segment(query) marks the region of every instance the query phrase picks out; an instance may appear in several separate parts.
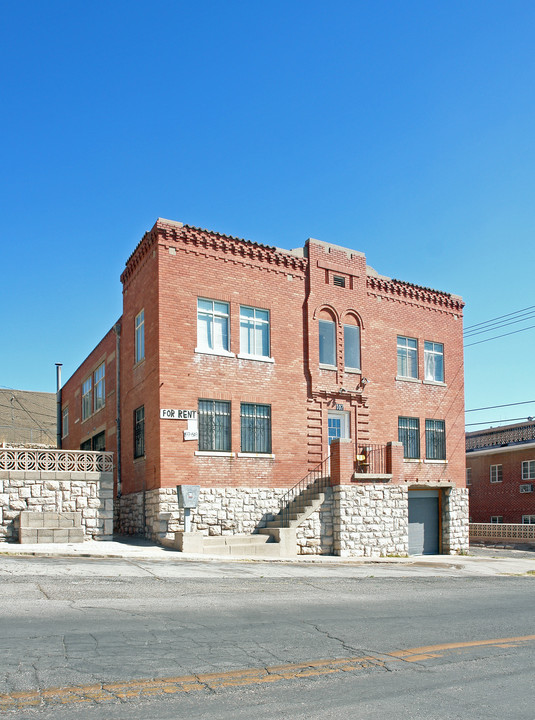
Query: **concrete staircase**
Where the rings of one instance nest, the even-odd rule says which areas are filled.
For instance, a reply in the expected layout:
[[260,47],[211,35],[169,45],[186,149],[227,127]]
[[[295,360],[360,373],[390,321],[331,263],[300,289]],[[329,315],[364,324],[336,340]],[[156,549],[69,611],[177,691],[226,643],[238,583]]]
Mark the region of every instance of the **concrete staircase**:
[[[320,481],[316,480],[294,497],[287,508],[285,515],[289,522],[289,528],[296,528],[300,525],[321,506],[325,499],[325,492],[320,489]],[[273,521],[268,521],[266,528],[259,529],[259,532],[266,534],[270,533],[272,529],[281,528],[283,523],[283,513],[280,511]]]
[[250,535],[238,535],[203,537],[203,554],[240,556],[271,557],[280,557],[280,544],[276,542],[271,535],[259,534],[254,534]]

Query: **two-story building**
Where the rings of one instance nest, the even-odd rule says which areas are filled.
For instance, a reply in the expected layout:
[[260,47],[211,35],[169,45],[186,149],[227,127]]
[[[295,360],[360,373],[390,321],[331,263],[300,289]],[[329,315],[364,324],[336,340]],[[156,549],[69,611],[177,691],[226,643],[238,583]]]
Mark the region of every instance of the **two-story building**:
[[468,547],[468,505],[465,485],[462,299],[457,296],[385,277],[366,265],[365,254],[310,238],[299,250],[283,250],[158,218],[129,257],[123,275],[123,314],[62,389],[63,447],[103,449],[116,452],[117,531],[143,533],[161,542],[180,527],[176,485],[200,485],[200,502],[193,515],[193,528],[209,536],[255,533],[274,520],[290,488],[319,474],[328,475],[331,443],[352,459],[344,477],[322,494],[320,505],[308,516],[295,520],[299,552],[357,555],[463,551]]

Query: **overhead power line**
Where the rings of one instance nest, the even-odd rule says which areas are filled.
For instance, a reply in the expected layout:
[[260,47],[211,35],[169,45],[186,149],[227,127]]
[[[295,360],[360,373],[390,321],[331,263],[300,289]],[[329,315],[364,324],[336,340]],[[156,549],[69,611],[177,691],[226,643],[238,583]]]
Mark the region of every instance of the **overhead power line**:
[[527,417],[515,418],[495,420],[482,422],[468,423],[465,424],[466,427],[470,426],[479,425],[489,425],[495,423],[507,423],[519,421],[532,421],[533,417],[529,416]]
[[499,405],[483,407],[473,409],[465,410],[465,413],[498,408],[507,407],[526,404],[535,403],[535,399],[531,401],[524,401]]
[[465,348],[486,342],[503,337],[512,335],[531,329],[535,328],[535,325],[534,325],[507,333],[477,341],[477,342],[465,344],[464,346]]
[[480,322],[475,324],[471,326],[465,327],[464,332],[468,331],[479,327],[485,325],[489,324],[501,319],[510,317],[522,313],[526,311],[535,309],[535,306],[529,306],[529,307],[510,313],[485,321]]
[[519,323],[524,322],[534,317],[535,317],[535,313],[528,313],[518,319],[510,320],[505,322],[495,323],[488,327],[467,332],[464,333],[464,337],[472,337],[475,335],[481,334],[497,330],[510,325]]

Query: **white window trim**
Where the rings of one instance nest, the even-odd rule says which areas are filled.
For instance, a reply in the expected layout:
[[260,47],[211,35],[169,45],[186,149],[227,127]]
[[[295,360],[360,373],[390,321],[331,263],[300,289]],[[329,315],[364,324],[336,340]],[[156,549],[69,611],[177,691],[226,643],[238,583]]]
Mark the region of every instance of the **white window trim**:
[[[535,463],[535,460],[524,460],[526,461],[522,461],[521,472],[521,477],[522,481],[527,480],[535,480],[535,471],[533,475],[529,475],[529,467],[531,463]],[[524,475],[524,467],[527,466],[527,475]]]
[[253,355],[250,355],[242,353],[238,353],[236,357],[239,359],[250,360],[269,363],[274,363],[275,361],[273,357]]
[[233,353],[228,351],[222,350],[215,350],[200,348],[196,347],[194,351],[195,353],[216,356],[235,358],[237,356]]
[[424,463],[427,464],[448,464],[448,460],[446,459],[424,459]]
[[320,362],[319,367],[320,369],[325,370],[331,370],[329,371],[337,370],[337,366],[335,365],[325,364],[321,364]]
[[423,380],[422,383],[426,385],[432,385],[442,387],[447,387],[447,384],[444,382],[428,380]]
[[235,457],[235,452],[217,451],[197,451],[193,452],[195,456],[206,457]]
[[362,372],[361,368],[356,368],[345,366],[344,369],[345,372],[358,374],[362,374]]
[[271,453],[254,453],[238,452],[237,457],[259,458],[260,459],[275,459],[275,455]]

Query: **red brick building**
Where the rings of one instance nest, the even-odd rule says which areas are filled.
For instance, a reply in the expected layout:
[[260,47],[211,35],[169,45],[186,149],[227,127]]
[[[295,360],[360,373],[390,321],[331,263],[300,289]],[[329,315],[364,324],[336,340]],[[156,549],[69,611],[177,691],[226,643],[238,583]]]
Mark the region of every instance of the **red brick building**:
[[466,448],[467,482],[469,486],[469,509],[471,521],[475,523],[518,523],[535,524],[535,420],[499,427],[466,433]]
[[320,507],[298,532],[300,552],[337,552],[345,555],[402,552],[410,546],[409,500],[435,498],[422,503],[436,507],[436,548],[448,553],[464,548],[467,540],[464,440],[462,300],[457,296],[381,276],[366,264],[365,254],[312,239],[300,250],[284,250],[160,219],[135,248],[123,271],[123,316],[63,387],[63,447],[103,447],[117,453],[118,530],[143,532],[160,541],[180,527],[175,488],[181,483],[202,486],[195,528],[208,536],[255,532],[275,516],[285,493],[328,456],[330,443],[340,437],[363,472],[341,479],[340,484],[367,497],[376,490],[382,498],[379,515],[399,517],[386,542],[378,546],[370,529],[353,531],[354,542],[342,540],[337,513]]

